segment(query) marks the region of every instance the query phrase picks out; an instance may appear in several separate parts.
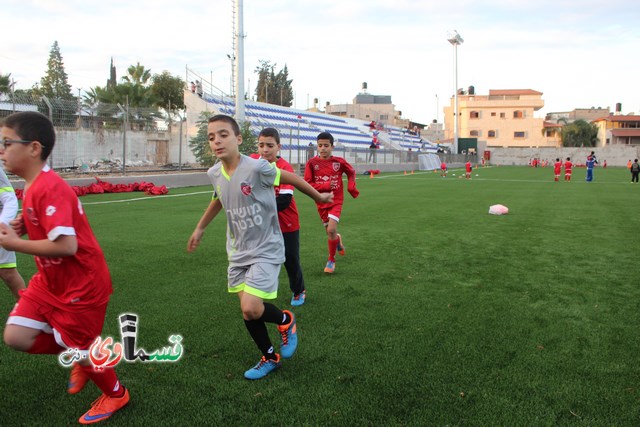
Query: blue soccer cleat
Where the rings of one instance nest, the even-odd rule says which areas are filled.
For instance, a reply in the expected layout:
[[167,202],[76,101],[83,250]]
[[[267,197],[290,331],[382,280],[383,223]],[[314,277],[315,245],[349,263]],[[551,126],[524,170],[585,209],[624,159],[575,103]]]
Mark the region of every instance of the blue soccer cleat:
[[324,269],[324,272],[327,273],[333,273],[335,269],[335,261],[331,261],[329,260],[326,265]]
[[273,371],[281,366],[280,359],[280,355],[276,354],[276,360],[271,360],[267,359],[263,356],[257,364],[249,370],[245,371],[244,376],[247,379],[251,380],[255,380],[263,378]]
[[291,358],[295,352],[297,347],[298,342],[296,320],[294,314],[288,310],[284,310],[284,312],[288,313],[291,319],[289,323],[284,325],[278,325],[277,327],[281,335],[280,352],[281,356],[286,359]]
[[304,304],[306,300],[306,290],[301,293],[297,295],[294,295],[291,300],[291,305],[294,306],[300,306]]

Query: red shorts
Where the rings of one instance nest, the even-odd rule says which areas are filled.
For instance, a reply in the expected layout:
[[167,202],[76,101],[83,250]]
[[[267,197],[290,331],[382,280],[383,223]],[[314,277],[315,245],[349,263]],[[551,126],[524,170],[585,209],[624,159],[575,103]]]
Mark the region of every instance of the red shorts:
[[40,330],[45,333],[53,334],[58,345],[64,348],[76,348],[80,350],[88,350],[95,339],[101,334],[107,307],[107,303],[85,311],[80,312],[63,310],[32,298],[23,292],[19,301],[10,313],[6,323]]
[[334,204],[329,206],[323,207],[318,206],[317,209],[323,223],[326,224],[329,222],[329,219],[332,219],[339,223],[342,208],[342,204]]

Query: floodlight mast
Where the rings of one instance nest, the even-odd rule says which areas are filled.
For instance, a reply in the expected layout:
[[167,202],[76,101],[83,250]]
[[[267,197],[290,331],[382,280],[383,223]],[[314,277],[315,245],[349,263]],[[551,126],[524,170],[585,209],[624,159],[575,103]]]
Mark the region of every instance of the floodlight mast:
[[236,65],[235,69],[236,73],[236,112],[235,117],[240,125],[245,119],[244,79],[244,37],[246,36],[243,31],[243,0],[236,0],[236,18],[237,20],[236,25],[237,33],[235,34],[236,40],[236,48],[235,57]]
[[465,41],[455,29],[447,34],[447,40],[453,45],[454,51],[454,154],[458,154],[458,115],[459,117],[458,108],[458,82],[457,49],[458,45],[462,44]]

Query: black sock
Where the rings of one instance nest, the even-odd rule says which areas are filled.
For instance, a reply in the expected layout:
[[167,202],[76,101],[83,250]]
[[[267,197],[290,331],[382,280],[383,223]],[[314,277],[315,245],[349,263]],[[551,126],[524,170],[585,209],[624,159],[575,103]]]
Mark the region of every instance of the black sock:
[[250,335],[265,358],[267,359],[276,360],[276,355],[269,337],[265,323],[261,320],[244,320],[247,329]]
[[263,314],[260,319],[261,320],[268,323],[274,323],[278,325],[283,325],[288,323],[291,321],[291,317],[285,312],[279,309],[273,305],[269,303],[264,303],[264,310]]

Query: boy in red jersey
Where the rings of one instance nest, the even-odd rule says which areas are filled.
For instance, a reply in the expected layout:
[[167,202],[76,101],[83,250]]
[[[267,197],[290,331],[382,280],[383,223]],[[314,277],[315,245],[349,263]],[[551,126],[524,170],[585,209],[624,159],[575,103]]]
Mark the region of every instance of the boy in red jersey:
[[572,170],[573,163],[570,161],[570,157],[567,157],[565,163],[564,161],[565,175],[565,181],[569,181],[571,180]]
[[[293,194],[295,186],[288,184],[282,184],[274,187],[280,228],[283,236],[285,251],[285,260],[284,265],[288,275],[290,288],[293,294],[291,301],[292,306],[302,306],[306,300],[306,290],[300,262],[299,247],[299,233],[300,228],[298,211]],[[258,153],[250,157],[266,159],[269,163],[274,163],[278,169],[294,173],[292,166],[283,158],[278,156],[281,146],[279,132],[273,128],[264,128],[258,136]]]
[[562,163],[560,159],[558,158],[556,158],[556,160],[554,164],[554,181],[559,181],[559,178],[561,173]]
[[441,165],[441,177],[445,178],[447,174],[447,166],[445,162],[442,162]]
[[470,161],[467,161],[465,164],[465,178],[467,179],[471,179],[472,166]]
[[333,273],[335,269],[335,257],[336,251],[341,255],[345,255],[345,249],[340,235],[337,231],[344,199],[342,175],[346,174],[348,182],[347,190],[353,198],[358,198],[359,192],[356,187],[355,170],[344,158],[332,156],[334,137],[328,132],[322,132],[317,137],[318,156],[312,158],[306,163],[304,179],[320,192],[332,192],[334,196],[332,203],[317,203],[317,210],[326,228],[328,239],[328,260],[324,272]]
[[[107,306],[112,290],[111,278],[104,255],[92,231],[81,204],[73,190],[46,163],[55,143],[55,133],[51,120],[38,112],[19,112],[6,117],[1,129],[0,158],[8,171],[25,179],[23,214],[10,222],[11,226],[0,224],[0,245],[7,250],[34,255],[38,270],[10,314],[4,332],[4,343],[17,350],[35,354],[59,354],[68,348],[74,348],[86,353],[93,342],[101,333]],[[108,418],[129,402],[129,392],[120,383],[113,369],[94,370],[87,357],[73,367],[68,391],[73,394],[81,390],[90,378],[104,393],[78,421],[83,424],[95,423]],[[24,240],[19,237],[26,233],[30,239]]]

